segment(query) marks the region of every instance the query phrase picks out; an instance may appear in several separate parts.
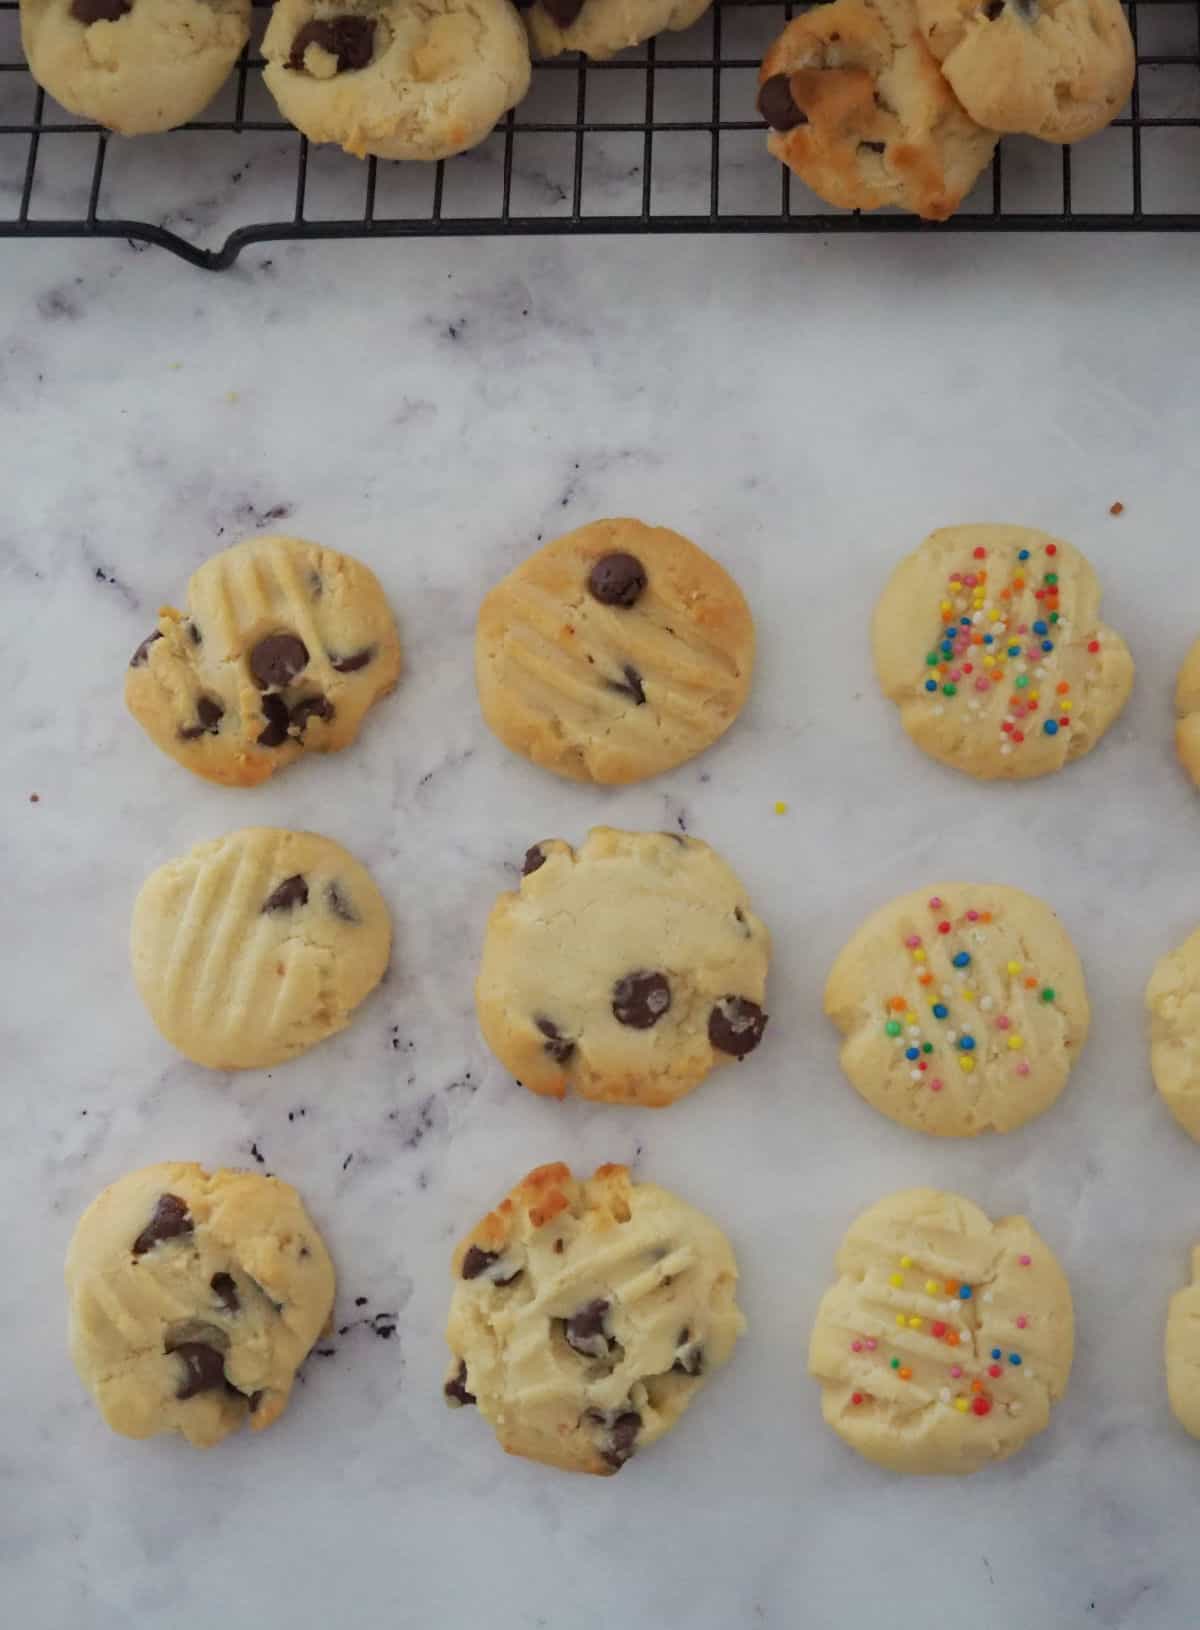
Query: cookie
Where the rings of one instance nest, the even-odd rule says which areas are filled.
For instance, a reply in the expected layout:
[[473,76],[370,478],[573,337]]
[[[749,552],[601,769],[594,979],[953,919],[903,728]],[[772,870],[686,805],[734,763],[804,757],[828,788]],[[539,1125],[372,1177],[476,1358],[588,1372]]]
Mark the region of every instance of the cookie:
[[809,1369],[821,1385],[824,1420],[858,1454],[890,1470],[913,1474],[964,1474],[1009,1457],[1049,1424],[1051,1409],[1065,1393],[1073,1356],[1073,1311],[1069,1285],[1059,1264],[1025,1217],[1008,1217],[994,1223],[970,1201],[953,1193],[916,1189],[893,1194],[860,1215],[844,1238],[835,1262],[840,1277],[821,1299],[810,1343]]
[[1155,966],[1146,990],[1145,1003],[1149,1018],[1151,1065],[1154,1081],[1167,1107],[1183,1129],[1200,1142],[1200,928],[1179,947],[1163,956]]
[[286,1410],[296,1371],[330,1320],[336,1283],[327,1249],[294,1188],[274,1177],[223,1169],[210,1175],[197,1164],[167,1162],[131,1173],[104,1190],[85,1212],[74,1232],[66,1262],[71,1352],[81,1378],[111,1429],[134,1439],[178,1431],[195,1447],[211,1447],[247,1422],[255,1432],[271,1425]]
[[1018,889],[996,885],[949,883],[903,895],[872,915],[847,944],[832,968],[825,991],[825,1010],[842,1034],[841,1063],[852,1084],[873,1107],[906,1126],[940,1136],[964,1137],[987,1131],[1008,1132],[1047,1110],[1059,1096],[1087,1036],[1090,1016],[1082,969],[1064,928],[1046,904]]
[[772,130],[767,148],[828,203],[854,211],[894,206],[927,219],[944,220],[955,212],[991,159],[998,138],[967,116],[920,37],[914,0],[834,0],[796,17],[771,46],[761,64],[758,109]]
[[395,623],[375,574],[359,562],[306,541],[266,535],[250,539],[211,558],[190,578],[186,613],[164,606],[155,629],[135,650],[126,676],[125,699],[132,714],[162,750],[199,776],[228,785],[257,785],[308,751],[337,752],[353,742],[371,705],[394,688],[402,662]]
[[251,0],[19,0],[22,44],[33,76],[46,92],[69,111],[127,136],[167,131],[197,116],[214,97],[230,73],[249,36]]
[[667,1106],[694,1089],[714,1067],[741,1061],[761,1043],[768,1017],[762,1008],[771,942],[733,871],[707,844],[684,836],[595,828],[577,852],[561,840],[545,840],[527,851],[519,891],[502,894],[490,914],[476,990],[477,1013],[486,1042],[505,1066],[534,1093],[561,1098],[570,1089],[584,1098],[652,1107]]
[[875,665],[884,694],[899,707],[903,726],[914,742],[934,759],[981,779],[1025,779],[1050,773],[1089,751],[1123,710],[1132,686],[1135,665],[1122,638],[1099,621],[1101,591],[1092,567],[1074,546],[1032,529],[1002,525],[967,525],[936,530],[895,569],[876,608],[871,631]]
[[1195,784],[1200,787],[1200,639],[1189,650],[1178,675],[1175,696],[1176,728],[1176,746],[1179,759]]
[[1178,1421],[1194,1437],[1200,1437],[1200,1246],[1192,1252],[1192,1282],[1171,1297],[1165,1333],[1165,1364],[1170,1405]]
[[719,738],[735,719],[748,695],[754,661],[755,631],[743,594],[724,569],[683,536],[629,518],[594,522],[546,545],[492,589],[480,610],[476,639],[476,678],[485,721],[506,746],[544,768],[569,779],[616,785],[645,779],[692,759]]
[[710,1219],[661,1187],[633,1181],[623,1165],[601,1165],[590,1180],[577,1180],[566,1165],[556,1163],[535,1169],[461,1241],[453,1256],[454,1289],[447,1332],[452,1358],[443,1394],[451,1406],[477,1405],[505,1451],[567,1470],[608,1476],[671,1429],[731,1353],[745,1322],[735,1302],[738,1269],[728,1240]]
[[131,940],[133,970],[138,989],[156,1025],[171,1044],[195,1062],[220,1070],[264,1068],[297,1056],[348,1025],[355,1009],[380,981],[388,963],[392,931],[387,907],[366,869],[338,844],[317,834],[248,827],[200,845],[157,869],[142,886],[134,906]]
[[605,59],[625,48],[640,44],[665,31],[681,31],[690,28],[709,8],[713,0],[538,0],[529,7],[527,0],[523,10],[531,44],[539,56],[547,58],[575,50],[594,60]]
[[357,157],[372,155],[389,159],[436,160],[470,149],[488,136],[500,118],[526,94],[530,78],[530,57],[524,30],[510,0],[370,0],[329,4],[326,0],[277,0],[263,42],[264,80],[284,116],[313,142],[336,144]]
[[974,121],[1000,133],[1023,133],[1056,143],[1071,143],[1100,131],[1118,115],[1132,92],[1135,74],[1135,49],[1121,0],[915,0],[921,34],[959,101]]

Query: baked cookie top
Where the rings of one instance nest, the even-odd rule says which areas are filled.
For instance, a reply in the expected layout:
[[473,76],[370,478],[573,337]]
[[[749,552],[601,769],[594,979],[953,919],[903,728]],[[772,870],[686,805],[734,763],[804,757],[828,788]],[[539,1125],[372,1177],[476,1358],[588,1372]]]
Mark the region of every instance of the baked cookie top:
[[1025,1217],[1009,1217],[993,1223],[978,1207],[957,1194],[915,1188],[892,1195],[864,1212],[848,1231],[836,1258],[839,1278],[821,1300],[810,1344],[809,1369],[821,1385],[824,1420],[860,1455],[892,1471],[921,1474],[966,1474],[1013,1454],[1048,1424],[1052,1407],[1065,1392],[1073,1356],[1073,1309],[1068,1281],[1053,1255]]
[[538,55],[546,59],[568,51],[579,51],[594,60],[607,58],[622,49],[640,44],[664,31],[680,31],[689,28],[707,11],[713,0],[536,0],[532,6],[520,0],[531,42]]
[[534,1169],[458,1246],[453,1256],[454,1289],[447,1332],[452,1358],[444,1391],[450,1405],[477,1405],[506,1451],[568,1470],[608,1476],[671,1429],[731,1352],[745,1324],[736,1302],[737,1266],[728,1240],[710,1219],[666,1190],[649,1183],[634,1183],[623,1165],[602,1165],[589,1180],[576,1179],[563,1163]]
[[755,636],[750,611],[738,586],[719,564],[678,533],[630,519],[596,521],[546,545],[489,591],[480,611],[476,637],[476,681],[485,721],[505,745],[544,768],[571,779],[612,784],[635,782],[677,766],[709,747],[731,724],[746,700],[752,676]]
[[1200,786],[1200,639],[1197,639],[1189,650],[1179,671],[1175,694],[1176,746],[1179,759],[1194,783]]
[[1164,1356],[1170,1405],[1179,1423],[1194,1437],[1200,1437],[1200,1246],[1193,1249],[1191,1261],[1192,1281],[1171,1298],[1165,1332]]
[[940,761],[982,779],[1035,777],[1055,771],[1090,750],[1122,711],[1132,687],[1135,666],[1123,639],[1100,621],[1101,588],[1090,564],[1074,546],[1032,529],[1003,525],[967,525],[937,530],[896,567],[874,611],[872,640],[876,670],[885,695],[899,707],[903,727],[920,748]]
[[973,121],[958,102],[920,36],[914,0],[832,0],[795,18],[769,48],[760,71],[759,111],[772,129],[767,148],[825,200],[838,207],[864,211],[893,205],[927,219],[944,220],[954,213],[992,157],[998,137]]
[[569,1089],[586,1098],[661,1108],[690,1092],[717,1066],[741,1060],[759,1045],[768,1019],[762,1008],[771,941],[734,872],[707,844],[690,837],[595,828],[577,851],[561,840],[545,840],[527,851],[519,891],[500,895],[489,918],[476,990],[477,1011],[484,1037],[501,1062],[531,1091],[559,1098]]
[[489,135],[499,119],[526,94],[530,77],[529,49],[518,14],[506,0],[277,0],[263,42],[264,80],[286,118],[314,142],[333,142],[354,156],[436,161],[472,147]]
[[276,1178],[226,1169],[210,1174],[197,1164],[166,1162],[129,1174],[103,1191],[83,1215],[73,1235],[66,1262],[71,1351],[79,1373],[112,1430],[136,1439],[176,1431],[195,1447],[211,1447],[247,1421],[255,1432],[269,1426],[285,1411],[297,1369],[328,1322],[334,1301],[334,1269],[323,1241],[294,1188]]
[[1009,1131],[1044,1112],[1058,1097],[1087,1037],[1090,1015],[1081,964],[1060,921],[1042,901],[1013,887],[948,882],[902,896],[873,914],[856,932],[836,960],[825,988],[825,1009],[843,1035],[841,1063],[852,1084],[872,1106],[905,1126],[941,1136],[969,1136],[988,1131]]
[[1134,44],[1121,0],[915,0],[921,33],[962,105],[979,124],[1003,133],[1022,133],[1059,143],[1075,142],[1104,128],[1120,113],[1132,90],[1136,69]]
[[261,782],[309,750],[332,753],[352,743],[371,705],[394,688],[402,664],[398,631],[379,582],[366,565],[313,543],[275,535],[249,539],[205,561],[188,583],[186,612],[164,606],[156,627],[132,655],[124,692],[129,710],[161,750],[201,777],[228,785],[249,786]]
[[1146,989],[1145,1002],[1149,1020],[1151,1068],[1155,1084],[1176,1121],[1195,1139],[1200,1142],[1200,928],[1178,947],[1164,955],[1156,964]]
[[340,845],[318,834],[248,827],[201,844],[153,872],[139,891],[132,916],[131,951],[135,982],[153,1020],[169,1043],[195,1062],[220,1070],[267,1067],[297,1056],[348,1025],[355,1009],[380,981],[388,963],[392,931],[387,907],[366,869]]

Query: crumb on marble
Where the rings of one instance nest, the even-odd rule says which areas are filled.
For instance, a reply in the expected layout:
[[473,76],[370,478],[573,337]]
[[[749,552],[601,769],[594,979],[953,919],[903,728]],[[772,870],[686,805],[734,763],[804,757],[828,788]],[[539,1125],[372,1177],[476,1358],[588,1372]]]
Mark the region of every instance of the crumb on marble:
[[1109,512],[1111,516],[1117,517],[1124,513],[1125,505],[1119,500],[1114,502],[1110,505]]

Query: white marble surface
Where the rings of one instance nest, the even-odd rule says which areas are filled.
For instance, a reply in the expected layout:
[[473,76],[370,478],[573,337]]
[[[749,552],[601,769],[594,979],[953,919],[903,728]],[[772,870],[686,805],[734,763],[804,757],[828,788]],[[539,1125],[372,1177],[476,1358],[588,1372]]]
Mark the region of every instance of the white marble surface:
[[[0,628],[8,661],[1,752],[5,860],[0,1213],[9,1243],[1,1296],[0,1580],[4,1622],[37,1630],[231,1626],[600,1627],[1068,1626],[1168,1630],[1193,1622],[1200,1567],[1193,1527],[1200,1452],[1171,1422],[1160,1368],[1161,1320],[1200,1229],[1196,1150],[1161,1110],[1147,1078],[1140,995],[1152,961],[1200,919],[1200,803],[1172,760],[1172,671],[1199,627],[1196,243],[923,240],[461,243],[257,249],[221,279],[124,247],[4,246]],[[450,1242],[529,1165],[626,1159],[723,1219],[740,1252],[750,1335],[682,1428],[611,1481],[576,1480],[502,1457],[482,1421],[439,1403]],[[771,1032],[755,1059],[659,1114],[534,1100],[487,1058],[472,1018],[471,979],[484,914],[529,841],[598,823],[688,827],[732,858],[776,935]],[[202,1456],[178,1442],[128,1443],[105,1432],[65,1354],[60,1258],[77,1215],[101,1186],[132,1166],[168,1157],[251,1165],[255,1151],[308,1197],[340,1267],[339,1321],[394,1310],[392,1340],[358,1323],[313,1360],[282,1424]],[[1049,1433],[1013,1462],[964,1484],[900,1482],[858,1461],[823,1429],[804,1358],[808,1326],[844,1226],[882,1192],[921,1181],[962,1189],[995,1214],[1027,1209],[1070,1269],[1080,1319],[1076,1375]],[[759,617],[762,665],[745,719],[709,756],[652,784],[605,793],[559,784],[508,755],[482,728],[470,677],[472,621],[481,591],[544,536],[614,511],[638,513],[688,531],[736,570]],[[1060,908],[1085,960],[1094,1001],[1093,1038],[1063,1100],[1042,1120],[1004,1139],[940,1145],[884,1122],[843,1084],[819,996],[829,960],[863,913],[896,891],[955,874],[1024,884]],[[866,616],[890,562],[936,524],[1009,517],[1059,531],[1091,552],[1140,668],[1132,707],[1099,751],[1052,782],[982,788],[920,759],[873,686]],[[401,615],[410,671],[355,749],[244,793],[204,786],[158,755],[122,711],[122,668],[155,612],[213,550],[265,524],[326,540],[372,562]],[[144,873],[195,841],[248,821],[311,826],[343,840],[372,867],[396,914],[395,968],[347,1034],[277,1072],[216,1077],[174,1056],[142,1012],[126,966],[127,913]]]

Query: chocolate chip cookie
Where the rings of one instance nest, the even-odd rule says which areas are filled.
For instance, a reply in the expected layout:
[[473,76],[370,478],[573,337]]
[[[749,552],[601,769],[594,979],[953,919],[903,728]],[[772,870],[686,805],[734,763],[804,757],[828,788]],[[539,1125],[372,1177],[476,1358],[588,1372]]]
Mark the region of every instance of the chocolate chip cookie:
[[828,203],[853,211],[895,206],[927,219],[944,220],[954,213],[992,157],[998,137],[968,117],[920,36],[914,0],[834,0],[797,16],[771,46],[761,66],[758,108],[771,130],[767,148]]
[[577,852],[562,840],[544,840],[527,851],[519,891],[501,895],[489,918],[476,994],[479,1022],[488,1045],[520,1081],[534,1093],[562,1098],[569,1089],[586,1098],[656,1107],[666,1106],[694,1089],[714,1067],[742,1061],[760,1045],[768,1019],[763,1006],[771,940],[735,874],[709,846],[691,837],[596,828]]
[[310,750],[334,753],[353,742],[371,705],[394,688],[402,662],[396,626],[378,580],[364,564],[315,544],[279,535],[252,538],[211,558],[190,578],[186,612],[164,606],[155,628],[132,654],[124,694],[130,711],[162,751],[205,779],[236,786],[257,785]]
[[56,101],[75,114],[129,136],[169,130],[192,119],[212,100],[226,79],[248,38],[251,0],[20,0],[21,41],[33,76]]
[[461,1242],[453,1257],[454,1290],[447,1333],[452,1358],[443,1393],[450,1406],[477,1406],[507,1452],[573,1471],[609,1476],[671,1429],[731,1353],[745,1322],[736,1304],[737,1266],[728,1240],[711,1220],[669,1192],[649,1183],[634,1183],[623,1165],[602,1165],[590,1180],[576,1179],[565,1164],[552,1164],[534,1170]]
[[508,0],[277,0],[263,41],[264,79],[282,114],[313,142],[334,142],[353,155],[397,159],[438,160],[477,145],[528,91],[531,59],[524,29]]
[[200,845],[156,870],[144,883],[134,907],[131,940],[133,969],[138,989],[156,1025],[171,1044],[193,1061],[220,1070],[264,1068],[297,1056],[348,1025],[355,1009],[378,984],[387,966],[391,940],[390,914],[365,868],[333,840],[309,833],[250,827]]
[[679,765],[709,747],[734,721],[749,693],[756,642],[751,614],[739,588],[719,564],[678,533],[628,519],[596,521],[543,547],[490,591],[480,610],[476,639],[476,678],[485,721],[505,745],[546,769],[573,780],[612,784],[635,782]]
[[334,1271],[328,1251],[294,1188],[276,1178],[224,1169],[210,1175],[197,1164],[163,1163],[127,1175],[105,1190],[84,1213],[73,1235],[66,1262],[71,1351],[81,1378],[112,1430],[135,1439],[179,1431],[193,1447],[212,1447],[247,1421],[255,1432],[273,1424],[285,1411],[297,1369],[329,1321],[334,1299]]
[[522,8],[531,42],[539,57],[548,58],[570,51],[578,51],[595,60],[608,58],[620,50],[643,43],[662,32],[687,30],[707,11],[713,0],[538,0]]

